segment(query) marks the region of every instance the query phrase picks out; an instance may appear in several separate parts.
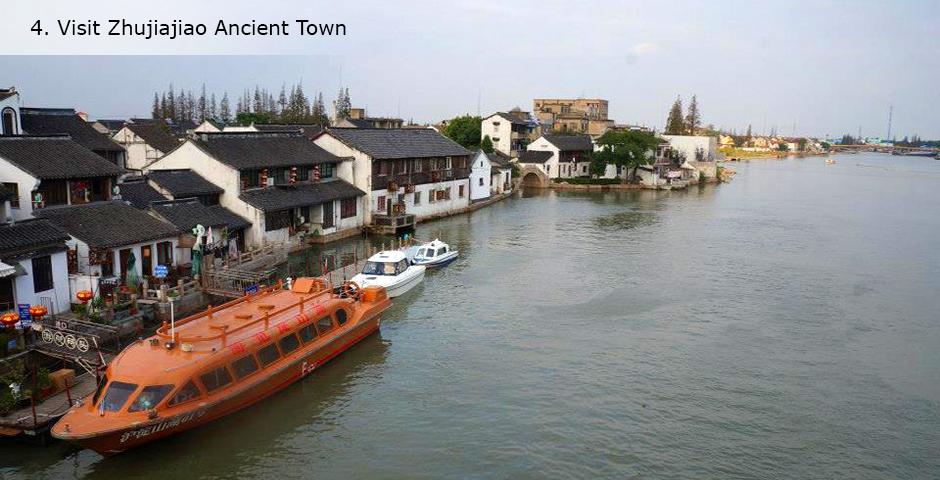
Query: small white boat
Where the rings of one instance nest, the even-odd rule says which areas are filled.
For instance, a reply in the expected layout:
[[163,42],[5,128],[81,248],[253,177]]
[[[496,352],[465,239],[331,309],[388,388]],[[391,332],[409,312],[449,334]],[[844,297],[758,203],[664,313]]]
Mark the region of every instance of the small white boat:
[[456,250],[452,250],[449,245],[437,239],[433,241],[419,246],[414,256],[413,263],[416,265],[422,265],[430,267],[443,266],[455,260],[460,253]]
[[835,164],[836,162],[836,160],[832,159],[827,159],[825,163],[828,165]]
[[374,285],[384,287],[389,297],[393,298],[402,295],[421,282],[424,278],[426,267],[418,265],[412,265],[402,251],[394,250],[392,251],[382,251],[374,255],[367,260],[361,273],[354,276],[351,280],[361,288]]

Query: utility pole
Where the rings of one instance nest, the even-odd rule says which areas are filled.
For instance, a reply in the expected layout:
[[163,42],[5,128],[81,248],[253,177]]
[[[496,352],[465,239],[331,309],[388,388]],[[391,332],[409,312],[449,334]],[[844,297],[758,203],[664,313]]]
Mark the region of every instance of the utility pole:
[[861,125],[858,126],[858,131],[857,135],[856,142],[861,142]]
[[889,108],[888,124],[886,140],[891,141],[892,120],[893,114],[893,105],[890,105]]

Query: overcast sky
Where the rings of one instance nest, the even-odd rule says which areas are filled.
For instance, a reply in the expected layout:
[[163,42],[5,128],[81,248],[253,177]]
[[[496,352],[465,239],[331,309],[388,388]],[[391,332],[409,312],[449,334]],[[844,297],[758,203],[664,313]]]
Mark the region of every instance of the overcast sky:
[[[122,54],[226,54],[230,56],[32,56],[0,56],[0,85],[17,85],[27,105],[74,107],[100,118],[148,115],[153,91],[169,84],[196,90],[204,81],[212,92],[228,91],[231,97],[256,84],[277,91],[283,82],[303,81],[308,93],[322,90],[329,102],[341,83],[349,87],[354,105],[366,107],[371,115],[394,115],[424,123],[467,113],[488,113],[518,106],[530,111],[535,97],[600,97],[610,100],[610,114],[618,123],[639,123],[661,128],[674,97],[697,94],[704,122],[741,132],[751,123],[756,132],[776,126],[779,133],[820,135],[862,132],[865,136],[885,136],[889,104],[894,106],[894,134],[940,138],[940,40],[940,1],[853,1],[727,2],[676,0],[666,2],[554,1],[486,1],[341,2],[266,0],[260,14],[257,1],[239,2],[166,0],[161,2],[97,2],[95,11],[83,2],[41,0],[15,3],[0,22],[0,41],[21,46],[3,53]],[[347,24],[347,37],[217,38],[169,41],[110,38],[34,37],[28,27],[39,18],[48,30],[58,18],[123,18],[133,21],[179,19],[195,22],[310,19],[317,22],[341,22]]]

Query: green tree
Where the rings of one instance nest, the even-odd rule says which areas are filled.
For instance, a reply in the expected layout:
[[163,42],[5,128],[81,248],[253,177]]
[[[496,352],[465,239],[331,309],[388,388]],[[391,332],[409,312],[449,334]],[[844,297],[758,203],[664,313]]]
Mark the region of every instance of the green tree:
[[799,152],[803,152],[806,150],[807,140],[806,138],[800,138],[797,143],[798,150]]
[[480,147],[481,137],[481,128],[482,118],[478,116],[463,115],[455,118],[450,121],[443,131],[445,135],[466,148],[471,149]]
[[696,135],[697,132],[701,124],[701,115],[697,105],[697,100],[696,95],[693,95],[685,119],[685,128],[689,135]]
[[489,135],[485,135],[482,140],[480,144],[480,148],[483,152],[487,153],[491,153],[495,150],[491,139]]
[[785,152],[786,152],[790,149],[789,148],[787,144],[788,143],[780,142],[777,146],[778,151]]
[[160,118],[162,111],[161,113],[160,101],[157,92],[154,92],[152,108],[151,118],[156,119]]
[[661,144],[666,141],[651,133],[639,131],[617,131],[609,130],[597,140],[597,144],[601,147],[600,151],[594,153],[592,164],[592,171],[602,173],[607,164],[612,164],[619,167],[631,169],[630,180],[636,177],[636,171],[639,166],[652,163],[654,156],[650,154]]
[[683,109],[681,99],[681,97],[677,97],[668,114],[666,126],[664,132],[665,134],[676,135],[682,135],[685,131],[685,126],[683,116]]

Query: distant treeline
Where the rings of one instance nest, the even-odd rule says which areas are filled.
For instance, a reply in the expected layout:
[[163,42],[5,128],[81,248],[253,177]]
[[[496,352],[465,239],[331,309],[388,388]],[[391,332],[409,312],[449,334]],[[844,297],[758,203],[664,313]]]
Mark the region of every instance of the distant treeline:
[[[207,119],[229,124],[249,125],[253,123],[258,124],[276,123],[329,125],[330,120],[322,92],[318,92],[314,97],[308,97],[304,91],[302,85],[298,83],[287,88],[286,84],[281,87],[277,95],[265,88],[255,86],[253,90],[247,89],[238,97],[233,112],[227,91],[222,93],[220,101],[214,92],[208,94],[204,83],[198,95],[191,90],[174,90],[172,83],[164,92],[154,92],[151,116],[155,119],[170,119],[176,123],[187,121],[200,123]],[[351,105],[348,88],[340,88],[334,105],[337,113],[337,118],[347,118]]]

